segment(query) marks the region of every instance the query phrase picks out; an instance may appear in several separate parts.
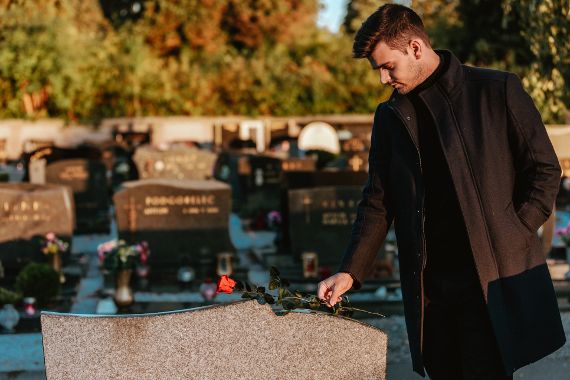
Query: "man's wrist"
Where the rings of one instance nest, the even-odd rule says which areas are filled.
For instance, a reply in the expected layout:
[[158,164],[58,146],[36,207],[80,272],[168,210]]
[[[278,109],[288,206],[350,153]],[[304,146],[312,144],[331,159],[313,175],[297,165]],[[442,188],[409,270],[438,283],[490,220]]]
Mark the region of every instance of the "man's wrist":
[[355,277],[351,272],[347,271],[339,271],[339,273],[344,273],[349,274],[353,281],[353,284],[356,284],[357,282],[356,278]]

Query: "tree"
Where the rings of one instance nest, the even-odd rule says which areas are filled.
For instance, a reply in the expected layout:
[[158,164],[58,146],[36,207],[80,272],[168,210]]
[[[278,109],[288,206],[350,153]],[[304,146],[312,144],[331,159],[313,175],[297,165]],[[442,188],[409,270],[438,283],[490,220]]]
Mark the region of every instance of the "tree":
[[105,78],[108,62],[101,48],[104,44],[108,27],[95,0],[88,1],[72,0],[46,1],[7,1],[0,4],[0,117],[38,117],[56,115],[64,115],[69,118],[74,119],[91,113],[97,103],[98,90]]
[[507,15],[519,15],[522,24],[521,33],[530,46],[535,61],[531,66],[528,74],[523,80],[523,84],[530,93],[542,114],[543,119],[548,122],[564,122],[564,118],[567,114],[570,101],[570,96],[564,85],[570,82],[570,2],[566,0],[524,0],[518,1],[504,0],[503,4]]

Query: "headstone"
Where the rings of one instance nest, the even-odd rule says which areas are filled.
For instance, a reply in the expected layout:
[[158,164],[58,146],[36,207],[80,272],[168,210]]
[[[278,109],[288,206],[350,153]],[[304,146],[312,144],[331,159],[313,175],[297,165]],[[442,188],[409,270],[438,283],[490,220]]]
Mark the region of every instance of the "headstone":
[[93,160],[81,159],[64,159],[46,165],[45,170],[45,183],[65,185],[71,188],[74,196],[76,213],[76,233],[80,234],[95,233],[108,233],[110,230],[110,219],[109,214],[110,200],[106,174],[106,169],[102,162]]
[[71,189],[63,186],[53,185],[41,185],[26,183],[0,183],[0,258],[7,274],[11,273],[15,275],[27,262],[44,260],[41,250],[41,241],[48,232],[53,232],[60,238],[69,242],[72,236],[74,225],[74,203]]
[[340,144],[338,135],[335,129],[329,124],[322,122],[312,122],[303,128],[298,138],[298,145],[300,149],[306,150],[322,150],[334,154],[338,154],[340,151]]
[[387,357],[387,334],[373,326],[347,318],[336,317],[325,313],[292,312],[283,316],[276,316],[269,305],[260,305],[256,301],[248,300],[193,309],[143,315],[89,316],[41,311],[42,336],[47,379],[101,378],[172,379],[213,379],[228,378],[266,379],[277,377],[281,379],[321,378],[386,379]]
[[342,153],[346,156],[347,160],[347,169],[354,171],[367,171],[368,165],[368,154],[369,149],[368,145],[365,141],[360,138],[356,137],[352,137],[342,142]]
[[235,206],[233,211],[239,211],[246,208],[252,212],[263,209],[268,210],[275,210],[279,209],[280,203],[280,193],[282,166],[282,159],[268,154],[259,155],[248,152],[232,151],[221,153],[215,166],[214,175],[216,179],[230,184],[232,191],[232,198]]
[[196,148],[191,148],[180,145],[174,145],[167,149],[161,149],[150,146],[139,147],[135,152],[133,159],[137,167],[140,179],[155,178],[178,179],[203,180],[212,178],[217,155],[208,151]]
[[261,188],[268,189],[278,188],[280,184],[280,177],[282,169],[282,160],[276,157],[273,157],[269,155],[249,155],[249,164],[251,168],[249,188],[250,191],[254,191]]
[[350,239],[352,226],[356,217],[357,205],[361,197],[362,188],[358,186],[346,187],[324,187],[309,189],[302,189],[290,190],[288,194],[289,205],[288,214],[288,223],[292,255],[300,257],[303,252],[317,252],[319,266],[328,266],[335,270],[340,265],[340,261]]
[[231,207],[231,195],[229,185],[216,181],[150,179],[123,183],[124,189],[114,194],[115,213],[116,212],[119,237],[131,243],[147,241],[152,253],[148,262],[152,267],[177,268],[187,260],[201,278],[215,276],[216,253],[234,251],[229,236],[229,215]]
[[296,171],[307,172],[316,171],[316,160],[309,158],[288,158],[283,160],[282,165],[282,171],[287,172]]
[[[24,181],[29,181],[35,183],[45,183],[45,172],[38,171],[37,167],[29,168],[39,161],[42,163],[38,166],[40,167],[44,167],[59,160],[70,159],[78,159],[101,160],[101,151],[97,148],[93,146],[82,146],[82,147],[70,149],[69,148],[49,147],[44,147],[22,155],[20,160],[25,170]],[[35,177],[32,181],[30,173],[33,169]]]
[[341,171],[301,171],[287,172],[283,174],[282,188],[286,190],[288,189],[311,188],[329,186],[358,186],[362,187],[366,183],[368,176],[367,172]]

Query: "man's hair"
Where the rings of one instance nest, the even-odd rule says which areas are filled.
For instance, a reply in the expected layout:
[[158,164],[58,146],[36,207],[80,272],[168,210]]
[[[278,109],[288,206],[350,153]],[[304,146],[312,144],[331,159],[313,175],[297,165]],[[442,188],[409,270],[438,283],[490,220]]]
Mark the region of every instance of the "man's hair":
[[387,44],[390,48],[399,50],[406,54],[406,47],[413,38],[420,38],[427,46],[431,48],[431,44],[421,19],[412,9],[398,4],[385,4],[379,8],[365,20],[356,34],[353,46],[353,58],[365,58],[369,57],[376,46],[381,41]]

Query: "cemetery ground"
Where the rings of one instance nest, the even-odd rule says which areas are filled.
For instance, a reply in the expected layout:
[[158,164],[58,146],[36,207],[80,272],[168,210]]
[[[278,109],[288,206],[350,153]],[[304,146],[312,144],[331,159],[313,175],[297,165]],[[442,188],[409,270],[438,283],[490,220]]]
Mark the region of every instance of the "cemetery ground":
[[[36,331],[22,334],[0,334],[0,379],[41,379],[45,378],[41,333]],[[376,311],[387,313],[388,318],[358,318],[381,329],[388,335],[388,357],[387,378],[402,380],[422,378],[412,371],[405,326],[401,307],[385,305]],[[94,314],[101,311],[101,297],[94,297],[95,293],[100,295],[105,284],[98,266],[97,256],[95,249],[99,243],[106,241],[116,235],[116,228],[113,223],[110,235],[89,235],[75,236],[73,242],[74,251],[90,253],[85,274],[77,288],[77,292],[70,310],[74,313]],[[519,370],[515,374],[515,379],[566,379],[570,370],[570,345],[567,341],[565,346],[548,357]],[[236,246],[244,247],[250,245],[263,246],[274,237],[270,232],[252,232],[245,236],[242,231],[235,231],[240,227],[230,222],[230,234]],[[178,296],[162,294],[164,303],[160,307],[167,307],[169,302],[173,309],[190,307],[201,298],[199,294],[182,291]],[[560,298],[563,321],[568,340],[570,341],[570,305],[567,298]],[[237,300],[238,295],[220,293],[216,298],[216,302]],[[374,299],[373,292],[362,294],[354,293],[353,300],[365,301],[366,297]],[[241,260],[251,260],[251,256],[246,254],[247,250],[237,250]],[[162,295],[140,292],[136,296],[151,299]]]

